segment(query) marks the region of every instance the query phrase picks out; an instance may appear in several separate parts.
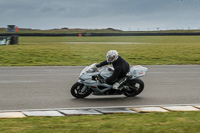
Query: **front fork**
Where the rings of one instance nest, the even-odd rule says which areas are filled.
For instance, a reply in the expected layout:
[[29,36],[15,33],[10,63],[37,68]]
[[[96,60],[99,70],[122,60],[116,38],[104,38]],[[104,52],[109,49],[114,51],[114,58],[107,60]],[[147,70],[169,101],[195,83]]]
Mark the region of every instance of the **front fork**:
[[84,85],[82,89],[81,90],[82,93],[86,91],[87,87],[88,86],[85,86],[81,80],[78,80],[79,83]]
[[82,89],[81,90],[82,93],[86,91],[87,87],[87,86],[84,85]]

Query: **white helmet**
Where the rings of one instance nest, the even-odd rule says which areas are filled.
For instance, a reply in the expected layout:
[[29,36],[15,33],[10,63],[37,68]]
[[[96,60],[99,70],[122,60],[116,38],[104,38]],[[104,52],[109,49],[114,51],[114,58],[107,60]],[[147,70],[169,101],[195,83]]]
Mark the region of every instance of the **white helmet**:
[[107,62],[110,63],[111,63],[117,60],[119,55],[118,56],[118,52],[115,50],[112,50],[108,51],[108,52],[106,56]]

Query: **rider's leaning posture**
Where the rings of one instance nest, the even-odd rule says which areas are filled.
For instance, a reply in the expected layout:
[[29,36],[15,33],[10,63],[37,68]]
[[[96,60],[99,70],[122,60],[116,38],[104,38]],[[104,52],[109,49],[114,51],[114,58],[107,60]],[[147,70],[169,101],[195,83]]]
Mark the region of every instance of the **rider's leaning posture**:
[[123,81],[127,80],[123,77],[130,76],[129,74],[130,68],[128,62],[124,60],[121,56],[119,56],[118,52],[115,50],[111,50],[109,51],[108,51],[106,56],[106,60],[96,65],[96,67],[103,67],[101,66],[112,64],[114,69],[114,71],[112,75],[113,76],[108,77],[105,81],[106,83],[111,84],[113,85],[113,89],[119,89],[119,86],[125,82]]

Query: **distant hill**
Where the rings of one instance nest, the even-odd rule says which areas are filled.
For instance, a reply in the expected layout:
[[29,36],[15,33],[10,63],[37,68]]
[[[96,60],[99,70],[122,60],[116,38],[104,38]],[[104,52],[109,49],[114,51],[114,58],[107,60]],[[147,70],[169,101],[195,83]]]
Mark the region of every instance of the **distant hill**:
[[[200,32],[200,30],[167,30],[151,31],[124,31],[116,29],[111,28],[103,29],[81,29],[79,28],[71,29],[64,27],[66,28],[56,29],[42,30],[38,29],[24,28],[19,28],[19,33],[193,33]],[[0,28],[0,33],[8,33],[7,30],[7,28]]]
[[[111,28],[103,29],[79,29],[81,28],[72,29],[66,28],[56,29],[42,30],[38,29],[24,28],[19,28],[19,33],[120,33],[125,31],[123,31]],[[7,30],[7,28],[0,28],[0,33],[8,33]]]

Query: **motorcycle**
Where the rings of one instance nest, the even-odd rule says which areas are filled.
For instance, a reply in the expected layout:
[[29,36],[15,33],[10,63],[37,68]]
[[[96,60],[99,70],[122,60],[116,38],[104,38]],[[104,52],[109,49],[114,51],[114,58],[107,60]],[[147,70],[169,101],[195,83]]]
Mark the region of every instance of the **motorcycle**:
[[100,79],[105,79],[109,77],[113,74],[114,70],[114,68],[110,66],[105,66],[100,69],[96,68],[96,63],[93,64],[85,67],[81,72],[78,80],[71,88],[71,94],[76,98],[84,98],[88,96],[92,93],[94,95],[122,95],[122,94],[128,97],[134,97],[142,92],[144,88],[144,82],[138,77],[141,77],[145,75],[148,69],[149,68],[144,67],[139,65],[131,67],[129,75],[129,78],[123,78],[123,79],[125,82],[124,83],[120,85],[118,90],[112,88],[112,85],[107,84],[103,82],[101,82],[102,80]]

